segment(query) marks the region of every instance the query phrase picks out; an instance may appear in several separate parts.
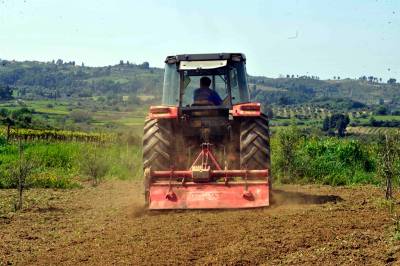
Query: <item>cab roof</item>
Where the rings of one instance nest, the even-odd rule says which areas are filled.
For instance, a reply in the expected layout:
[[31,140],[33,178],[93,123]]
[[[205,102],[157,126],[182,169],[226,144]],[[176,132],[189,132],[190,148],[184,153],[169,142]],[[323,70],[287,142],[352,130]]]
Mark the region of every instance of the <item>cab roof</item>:
[[183,54],[171,56],[167,56],[166,60],[165,58],[165,63],[171,64],[174,63],[178,63],[182,61],[197,61],[218,60],[230,60],[238,62],[242,61],[246,61],[246,59],[245,54],[241,53],[212,53],[208,54]]

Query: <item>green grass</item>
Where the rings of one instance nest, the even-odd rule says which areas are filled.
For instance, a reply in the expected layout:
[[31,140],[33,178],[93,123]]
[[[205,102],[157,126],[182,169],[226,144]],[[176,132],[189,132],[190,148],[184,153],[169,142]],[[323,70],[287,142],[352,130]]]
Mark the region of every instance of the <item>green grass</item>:
[[380,180],[376,179],[376,166],[377,156],[375,147],[377,145],[373,143],[366,144],[356,140],[328,137],[322,138],[308,134],[302,135],[299,129],[291,127],[292,128],[278,129],[271,141],[272,159],[272,171],[277,178],[282,182],[307,183],[316,183],[332,185],[374,184],[379,184]]
[[[102,158],[107,167],[106,178],[121,179],[132,179],[139,178],[142,170],[141,161],[141,151],[139,147],[135,145],[121,144],[107,144],[103,145],[91,143],[69,142],[53,142],[35,141],[23,143],[23,156],[28,160],[34,162],[35,166],[31,176],[28,180],[28,186],[33,187],[58,188],[68,188],[79,187],[81,183],[91,178],[83,174],[82,166],[86,159],[85,152],[94,149]],[[0,144],[0,188],[9,188],[16,187],[16,180],[12,178],[11,169],[17,167],[19,162],[19,146],[17,143],[11,144],[6,144],[3,140]]]
[[400,116],[398,115],[374,115],[373,117],[377,120],[387,121],[396,120],[400,120]]

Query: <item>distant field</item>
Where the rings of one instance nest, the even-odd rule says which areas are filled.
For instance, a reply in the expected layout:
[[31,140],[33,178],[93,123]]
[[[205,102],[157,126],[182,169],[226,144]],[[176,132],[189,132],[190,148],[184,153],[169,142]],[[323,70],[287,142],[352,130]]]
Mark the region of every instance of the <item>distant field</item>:
[[[14,100],[0,103],[0,108],[5,108],[11,110],[16,110],[25,107],[30,109],[34,109],[34,118],[42,121],[54,127],[62,129],[81,130],[87,131],[94,130],[94,131],[113,130],[120,127],[130,129],[138,134],[142,134],[145,116],[148,111],[148,107],[144,105],[140,106],[132,106],[128,108],[122,104],[116,108],[110,108],[97,101],[97,97],[83,98],[55,99],[44,100],[24,101]],[[271,119],[271,124],[275,129],[296,124],[299,128],[307,128],[314,127],[321,128],[324,117],[331,115],[333,111],[326,108],[307,106],[288,106],[284,107],[273,107],[272,110],[275,117]],[[397,128],[354,126],[356,127],[348,127],[348,132],[355,134],[383,134],[387,132],[393,132]],[[353,117],[355,112],[349,114],[351,121],[355,121],[358,123],[368,123],[372,116],[375,120],[388,121],[395,120],[400,121],[400,115],[379,115],[369,116],[365,118]],[[78,123],[74,122],[70,117],[71,111],[80,111],[87,112],[92,119],[90,122]],[[153,95],[137,95],[142,101],[154,99]],[[273,89],[266,86],[261,89]],[[360,115],[361,111],[356,114]]]
[[373,117],[377,120],[389,121],[392,120],[400,120],[400,116],[398,115],[374,115]]
[[348,133],[359,134],[375,135],[391,133],[398,131],[400,131],[400,129],[398,128],[379,127],[348,127],[347,130]]
[[275,92],[285,92],[289,91],[287,89],[279,88],[274,87],[266,86],[257,85],[257,89],[264,90],[262,91]]
[[[71,120],[70,115],[72,111],[82,111],[87,113],[94,119],[90,123],[92,129],[94,127],[101,130],[102,127],[107,127],[111,124],[118,126],[138,128],[142,128],[144,121],[145,115],[147,111],[147,107],[143,106],[132,107],[129,111],[124,110],[122,105],[120,110],[103,110],[101,104],[97,103],[95,99],[79,98],[81,99],[57,100],[58,101],[52,100],[16,101],[14,100],[0,103],[0,107],[12,111],[23,108],[34,109],[34,119],[43,121],[47,124],[60,128],[64,128],[76,124]],[[81,129],[86,128],[83,125]],[[150,95],[148,99],[152,98]]]
[[152,95],[138,95],[137,97],[141,100],[143,101],[150,100],[154,99],[155,97]]

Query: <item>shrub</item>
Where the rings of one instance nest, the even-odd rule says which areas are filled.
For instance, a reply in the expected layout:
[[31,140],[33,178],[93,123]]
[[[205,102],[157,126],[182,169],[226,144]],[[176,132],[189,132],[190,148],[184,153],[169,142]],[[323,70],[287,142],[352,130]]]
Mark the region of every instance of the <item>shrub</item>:
[[272,140],[272,163],[273,171],[281,182],[292,182],[296,183],[303,182],[319,183],[333,185],[346,185],[358,183],[378,183],[378,180],[374,178],[375,163],[373,151],[368,149],[368,146],[356,140],[340,139],[333,137],[326,137],[322,139],[314,135],[303,135],[298,129],[292,128],[288,130],[281,130]]
[[84,152],[82,157],[81,168],[81,172],[85,175],[89,177],[92,182],[93,187],[94,186],[98,185],[100,181],[104,179],[109,169],[109,161],[107,157],[106,159],[105,153],[100,150],[97,146],[89,146]]
[[308,181],[334,185],[342,185],[356,183],[363,183],[365,178],[371,180],[372,172],[374,169],[374,163],[370,158],[359,142],[354,140],[341,140],[334,138],[328,138],[321,140],[315,138],[305,142],[305,145],[301,148],[300,152],[305,163],[306,167],[304,167],[302,174]]
[[296,171],[298,170],[296,166],[298,162],[294,161],[298,158],[296,155],[297,148],[301,141],[302,141],[300,131],[295,127],[293,126],[288,129],[283,129],[278,132],[276,140],[276,143],[271,143],[272,149],[272,155],[275,151],[275,156],[272,157],[273,163],[272,161],[272,166],[276,168],[272,171],[275,172],[282,177],[282,181],[285,182],[292,181],[297,175]]
[[84,111],[79,110],[75,110],[71,112],[70,115],[69,115],[72,120],[77,123],[90,122],[91,122],[92,118],[89,113]]

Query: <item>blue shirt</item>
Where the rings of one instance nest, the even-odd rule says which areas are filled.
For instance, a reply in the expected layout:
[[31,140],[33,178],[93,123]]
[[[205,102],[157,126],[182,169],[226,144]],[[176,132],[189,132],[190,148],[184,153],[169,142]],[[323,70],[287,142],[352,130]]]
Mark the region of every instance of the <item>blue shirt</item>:
[[199,88],[194,91],[193,99],[194,103],[199,102],[203,103],[206,102],[207,104],[214,105],[220,105],[222,104],[222,100],[218,94],[218,93],[208,88]]

